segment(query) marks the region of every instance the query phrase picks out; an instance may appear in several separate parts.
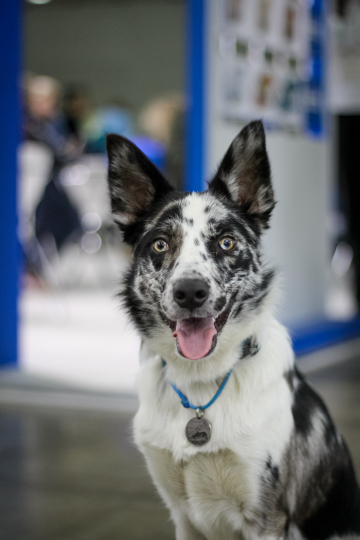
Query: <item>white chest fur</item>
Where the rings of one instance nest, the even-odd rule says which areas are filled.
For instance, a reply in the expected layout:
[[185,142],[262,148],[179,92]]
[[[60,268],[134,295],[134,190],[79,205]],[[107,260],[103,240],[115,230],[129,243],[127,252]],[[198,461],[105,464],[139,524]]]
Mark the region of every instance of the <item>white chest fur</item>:
[[[183,408],[177,395],[169,383],[158,355],[152,355],[146,346],[143,351],[142,366],[139,382],[140,407],[134,422],[136,442],[145,454],[151,474],[161,494],[171,510],[176,524],[178,514],[185,514],[188,520],[208,538],[212,538],[212,530],[227,536],[218,536],[213,538],[232,538],[229,531],[245,531],[258,511],[262,476],[265,463],[270,459],[273,464],[278,464],[289,442],[293,424],[291,412],[291,393],[283,374],[293,367],[293,357],[286,332],[276,321],[272,320],[266,339],[261,345],[260,351],[253,357],[238,361],[224,391],[217,400],[205,413],[212,426],[212,436],[210,441],[200,448],[188,442],[185,435],[186,423],[195,415],[194,411]],[[192,404],[201,405],[208,402],[217,391],[221,378],[207,383],[191,383],[191,377],[181,389]],[[187,538],[192,538],[187,530]]]

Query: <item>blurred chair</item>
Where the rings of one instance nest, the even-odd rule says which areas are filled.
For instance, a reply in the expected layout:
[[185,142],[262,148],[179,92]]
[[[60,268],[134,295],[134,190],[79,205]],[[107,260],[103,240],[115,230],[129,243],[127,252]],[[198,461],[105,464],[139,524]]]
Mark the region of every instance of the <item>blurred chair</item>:
[[58,276],[42,246],[36,237],[35,230],[35,212],[40,199],[50,175],[53,165],[54,159],[52,151],[45,145],[41,143],[33,141],[25,141],[19,146],[18,153],[18,164],[19,168],[18,185],[18,237],[24,253],[28,267],[33,273],[39,276],[43,273],[45,278],[53,284],[59,285]]
[[90,154],[81,156],[76,163],[64,167],[60,174],[60,181],[69,199],[78,210],[81,222],[82,234],[79,242],[68,243],[61,251],[62,269],[64,281],[69,284],[96,285],[106,285],[115,281],[118,273],[119,264],[126,264],[128,256],[124,250],[119,247],[121,245],[120,234],[113,222],[110,210],[106,177],[107,160],[104,154]]
[[35,226],[35,211],[51,172],[53,165],[53,154],[50,149],[41,143],[30,141],[25,141],[19,147],[18,153],[19,175],[18,198],[18,210],[20,230],[19,231],[21,240],[28,240],[32,237]]

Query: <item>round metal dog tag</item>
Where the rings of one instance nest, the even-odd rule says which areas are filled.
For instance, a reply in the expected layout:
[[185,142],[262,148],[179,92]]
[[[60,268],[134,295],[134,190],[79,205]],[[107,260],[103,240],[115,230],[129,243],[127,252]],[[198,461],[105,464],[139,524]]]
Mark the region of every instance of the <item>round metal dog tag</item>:
[[202,417],[196,417],[191,419],[188,423],[186,427],[186,436],[189,442],[196,446],[200,446],[206,444],[210,440],[211,436],[211,424],[206,418]]

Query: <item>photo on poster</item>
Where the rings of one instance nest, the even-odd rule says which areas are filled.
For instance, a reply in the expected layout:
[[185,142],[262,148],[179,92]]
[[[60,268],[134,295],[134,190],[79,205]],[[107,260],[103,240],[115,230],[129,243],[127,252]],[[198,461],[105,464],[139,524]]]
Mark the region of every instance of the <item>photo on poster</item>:
[[299,112],[301,105],[301,101],[302,95],[305,89],[304,82],[299,77],[297,70],[298,62],[295,57],[290,57],[288,61],[289,66],[285,76],[282,80],[278,94],[278,104],[282,112],[288,113]]
[[242,101],[244,96],[245,70],[243,66],[232,64],[234,65],[229,65],[223,70],[224,75],[223,82],[223,97],[226,104],[233,103],[240,104]]
[[270,19],[272,4],[272,0],[259,0],[258,26],[261,31],[266,32],[269,30],[270,26]]
[[237,22],[241,20],[243,16],[243,13],[245,0],[225,0],[226,19],[233,22]]
[[247,57],[249,50],[249,44],[248,42],[243,40],[237,39],[235,49],[237,58],[238,57],[244,59]]
[[270,107],[273,103],[273,88],[274,84],[273,75],[267,72],[264,72],[259,75],[256,93],[256,104],[261,107],[266,108]]
[[296,8],[294,4],[290,3],[285,7],[284,28],[284,35],[288,41],[293,41],[293,40],[295,36],[296,20],[297,20],[296,13]]

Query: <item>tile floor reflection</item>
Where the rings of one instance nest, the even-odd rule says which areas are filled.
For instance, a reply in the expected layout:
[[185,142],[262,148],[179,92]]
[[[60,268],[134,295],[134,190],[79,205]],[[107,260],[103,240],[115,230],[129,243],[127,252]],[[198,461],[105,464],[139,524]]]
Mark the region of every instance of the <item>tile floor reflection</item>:
[[113,414],[98,414],[75,411],[10,408],[1,407],[0,416],[0,539],[5,540],[85,540],[156,539],[163,540],[172,538],[172,529],[167,512],[160,501],[148,476],[145,465],[138,451],[133,446],[131,438],[131,413]]
[[[131,428],[132,412],[96,413],[86,411],[2,405],[0,411],[0,540],[169,540],[174,538],[173,528],[168,515],[149,478],[143,459],[132,443]],[[351,450],[358,476],[360,472],[360,358],[322,370],[310,376],[310,380],[325,398],[333,415]]]

